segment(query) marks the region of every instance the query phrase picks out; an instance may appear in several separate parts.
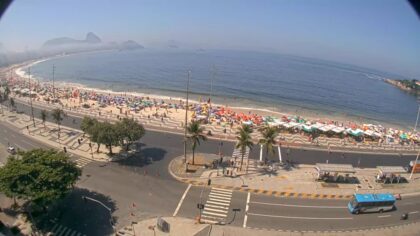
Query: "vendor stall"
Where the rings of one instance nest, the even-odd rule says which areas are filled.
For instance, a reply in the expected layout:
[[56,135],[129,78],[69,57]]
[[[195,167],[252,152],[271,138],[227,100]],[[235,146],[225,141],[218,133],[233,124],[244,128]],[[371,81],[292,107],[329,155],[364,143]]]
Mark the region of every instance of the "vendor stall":
[[378,172],[378,174],[375,181],[380,182],[385,184],[400,183],[406,183],[408,182],[406,178],[402,175],[408,174],[407,173],[406,169],[401,166],[377,166]]
[[[355,176],[349,176],[352,174],[356,173],[356,172],[353,166],[349,164],[333,164],[321,163],[317,163],[315,167],[318,173],[317,180],[328,182],[343,183],[353,183],[357,182],[357,178],[353,177]],[[344,174],[344,176],[343,176],[339,174]]]

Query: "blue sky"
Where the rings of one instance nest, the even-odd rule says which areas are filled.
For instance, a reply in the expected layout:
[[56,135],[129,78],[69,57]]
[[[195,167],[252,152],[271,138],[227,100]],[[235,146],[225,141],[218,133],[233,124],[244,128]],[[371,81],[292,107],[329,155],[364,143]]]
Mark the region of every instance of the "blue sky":
[[396,0],[355,0],[347,1],[325,0],[292,0],[286,1],[252,0],[156,0],[144,1],[126,0],[122,1],[66,0],[15,0],[0,21],[0,41],[5,48],[21,51],[25,49],[38,49],[46,39],[63,36],[67,36],[82,39],[88,31],[94,32],[105,41],[118,41],[133,39],[147,47],[163,47],[169,40],[173,40],[183,48],[208,48],[265,51],[319,58],[369,67],[420,79],[420,21],[407,2]]

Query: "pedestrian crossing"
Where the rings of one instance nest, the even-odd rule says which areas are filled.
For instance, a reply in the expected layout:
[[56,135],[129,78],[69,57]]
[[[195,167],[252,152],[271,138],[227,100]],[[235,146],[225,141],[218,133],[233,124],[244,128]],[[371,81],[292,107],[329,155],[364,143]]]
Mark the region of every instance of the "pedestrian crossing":
[[201,220],[206,223],[215,224],[226,224],[226,219],[228,215],[230,205],[233,191],[232,190],[217,188],[212,188],[210,192],[207,200],[201,215]]
[[76,164],[77,167],[81,168],[90,163],[91,162],[93,161],[91,160],[86,158],[80,157],[79,158],[75,160]]
[[51,229],[47,235],[54,236],[86,236],[86,235],[76,231],[72,229],[59,224],[55,224]]
[[[242,158],[242,152],[241,148],[235,148],[233,151],[232,157],[235,158]],[[248,158],[249,157],[250,149],[249,147],[246,147],[244,155],[244,160]]]

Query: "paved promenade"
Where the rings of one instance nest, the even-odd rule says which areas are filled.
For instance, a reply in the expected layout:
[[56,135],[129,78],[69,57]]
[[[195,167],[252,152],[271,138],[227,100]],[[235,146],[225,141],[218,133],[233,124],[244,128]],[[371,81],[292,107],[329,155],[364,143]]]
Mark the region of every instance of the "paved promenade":
[[125,227],[119,230],[116,235],[122,236],[123,235],[132,236],[136,235],[147,236],[165,236],[163,235],[183,236],[187,235],[204,236],[213,235],[220,236],[224,235],[229,236],[252,236],[256,235],[275,236],[332,236],[336,235],[355,236],[375,236],[379,235],[386,236],[396,236],[394,235],[409,236],[418,235],[420,228],[420,223],[414,223],[379,229],[347,231],[338,232],[340,231],[299,232],[289,231],[256,229],[248,228],[244,228],[229,226],[198,224],[193,220],[180,217],[163,217],[170,225],[170,233],[165,233],[159,230],[156,225],[157,219],[153,218],[138,222],[134,222],[134,224]]
[[[76,163],[81,167],[89,162],[89,160],[106,162],[112,159],[107,155],[108,151],[103,144],[97,153],[97,144],[91,143],[88,138],[84,136],[82,131],[64,126],[60,126],[60,133],[57,124],[49,122],[45,122],[45,126],[40,119],[35,118],[35,128],[33,125],[34,123],[30,116],[9,111],[4,109],[4,114],[0,115],[0,119],[2,122],[6,122],[20,131],[24,135],[41,142],[51,147],[61,150],[65,150],[71,155],[76,155],[84,158],[86,160],[80,159],[80,163]],[[16,144],[9,144],[16,147],[16,149],[24,150]],[[116,146],[112,149],[116,154],[119,150]]]
[[[170,172],[174,177],[183,182],[200,186],[204,186],[208,184],[208,180],[211,179],[211,186],[214,187],[274,196],[279,197],[293,197],[313,199],[350,199],[354,193],[370,193],[387,192],[397,194],[403,194],[411,195],[418,192],[420,188],[420,174],[414,174],[412,179],[409,183],[393,184],[387,184],[377,183],[375,180],[378,171],[373,168],[356,169],[355,175],[359,183],[344,183],[340,184],[330,183],[326,183],[317,181],[317,172],[314,165],[299,165],[290,168],[286,168],[279,166],[270,166],[258,165],[256,161],[252,159],[249,160],[248,174],[244,173],[247,168],[246,161],[243,167],[243,171],[239,173],[235,172],[232,176],[225,171],[221,168],[217,170],[211,169],[200,168],[194,173],[185,173],[185,166],[182,156],[174,159],[169,166]],[[408,172],[403,177],[409,178]]]

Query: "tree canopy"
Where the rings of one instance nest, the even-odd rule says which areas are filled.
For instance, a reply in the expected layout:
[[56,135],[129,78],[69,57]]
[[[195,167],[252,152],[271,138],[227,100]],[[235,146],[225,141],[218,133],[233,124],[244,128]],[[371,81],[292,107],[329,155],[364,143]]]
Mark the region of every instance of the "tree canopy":
[[52,149],[48,150],[40,149],[35,149],[27,152],[20,152],[15,156],[10,157],[5,165],[0,168],[0,191],[9,197],[15,197],[25,199],[40,206],[45,206],[65,196],[71,189],[81,175],[81,169],[76,166],[76,163],[72,162],[66,154]]
[[192,163],[194,166],[195,150],[198,144],[199,146],[200,144],[200,140],[206,141],[207,139],[207,137],[203,134],[204,130],[204,126],[203,128],[198,121],[194,121],[190,123],[187,128],[188,135],[187,139],[190,141],[192,150]]
[[262,138],[258,142],[266,147],[266,156],[265,161],[267,161],[268,157],[269,154],[274,155],[275,152],[274,147],[275,143],[276,145],[276,139],[278,135],[278,129],[275,127],[266,126],[259,130],[262,136]]
[[91,141],[98,143],[98,152],[99,150],[99,144],[105,144],[108,148],[111,155],[112,153],[112,146],[125,146],[125,150],[128,151],[130,145],[142,138],[145,134],[145,130],[143,126],[132,119],[125,118],[113,124],[106,122],[100,122],[93,118],[88,117],[84,117],[81,123],[81,129],[90,136]]
[[[251,134],[253,131],[251,126],[243,124],[239,129],[238,129],[236,138],[237,142],[236,143],[235,148],[240,148],[241,150],[241,162],[240,169],[242,170],[243,161],[247,146],[250,149],[252,149],[253,143],[252,139]],[[235,162],[236,164],[236,159]]]
[[108,122],[103,122],[105,123],[99,123],[95,126],[98,133],[97,141],[102,144],[107,145],[107,146],[109,150],[109,154],[112,155],[112,146],[115,145],[119,145],[117,133],[116,126]]
[[145,132],[145,130],[143,126],[132,119],[125,118],[121,121],[116,123],[115,125],[118,136],[119,141],[121,146],[125,145],[126,149],[127,152],[128,150],[130,145],[144,136]]
[[52,117],[59,127],[61,125],[61,121],[63,120],[64,115],[64,111],[58,108],[53,110],[52,111]]

